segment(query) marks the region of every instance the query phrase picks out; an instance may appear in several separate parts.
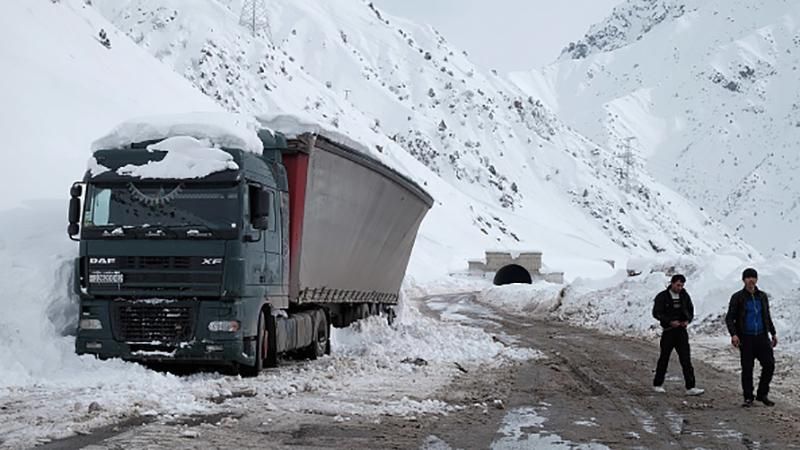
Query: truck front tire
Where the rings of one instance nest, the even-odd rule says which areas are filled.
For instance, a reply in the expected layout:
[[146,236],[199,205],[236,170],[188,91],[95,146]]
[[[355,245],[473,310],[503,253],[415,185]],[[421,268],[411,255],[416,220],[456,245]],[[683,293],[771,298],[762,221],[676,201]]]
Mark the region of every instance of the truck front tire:
[[240,374],[244,377],[253,377],[257,376],[264,366],[264,362],[268,359],[268,355],[270,336],[266,327],[267,322],[263,309],[259,315],[257,330],[255,350],[255,361],[253,366],[243,365],[240,368]]

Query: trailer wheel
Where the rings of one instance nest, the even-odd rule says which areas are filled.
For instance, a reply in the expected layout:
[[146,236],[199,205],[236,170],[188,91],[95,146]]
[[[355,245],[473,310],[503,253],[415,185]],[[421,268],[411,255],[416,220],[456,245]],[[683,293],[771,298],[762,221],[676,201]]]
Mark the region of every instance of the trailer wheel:
[[326,314],[321,314],[321,320],[314,331],[314,340],[306,351],[306,357],[313,360],[330,353],[330,326]]
[[328,338],[326,343],[324,355],[330,355],[331,353],[331,341],[330,337],[331,331],[331,322],[329,312],[327,309],[325,312],[325,317],[327,325]]
[[255,356],[255,362],[253,366],[242,365],[240,368],[240,374],[244,377],[253,377],[257,376],[264,366],[264,361],[268,359],[269,349],[269,335],[267,328],[266,318],[263,309],[259,315],[257,330]]
[[395,305],[383,304],[381,306],[383,316],[385,315],[387,322],[389,326],[393,326],[396,320],[397,315],[395,309]]

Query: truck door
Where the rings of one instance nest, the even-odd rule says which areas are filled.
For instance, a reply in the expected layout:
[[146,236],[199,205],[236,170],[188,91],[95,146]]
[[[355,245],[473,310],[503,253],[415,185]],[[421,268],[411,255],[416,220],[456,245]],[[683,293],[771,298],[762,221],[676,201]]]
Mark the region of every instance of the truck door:
[[244,250],[246,265],[246,283],[252,285],[266,285],[268,280],[266,251],[267,231],[268,227],[256,226],[255,221],[256,202],[264,195],[264,189],[261,185],[255,184],[248,184],[248,219],[245,225],[246,241],[248,244],[244,246]]
[[268,227],[265,231],[264,247],[266,256],[266,283],[268,286],[268,292],[273,295],[278,295],[282,294],[282,281],[283,277],[282,262],[282,243],[281,220],[279,202],[279,198],[276,191],[266,188],[269,195],[269,223]]

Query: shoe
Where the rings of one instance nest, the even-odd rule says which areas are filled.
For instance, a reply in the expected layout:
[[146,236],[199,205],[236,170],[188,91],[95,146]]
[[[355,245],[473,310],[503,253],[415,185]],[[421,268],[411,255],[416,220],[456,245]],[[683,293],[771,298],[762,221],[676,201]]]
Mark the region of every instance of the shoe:
[[767,397],[768,396],[764,396],[762,397],[756,397],[756,401],[757,400],[761,402],[766,406],[771,407],[775,405],[776,404]]
[[688,389],[686,391],[686,395],[689,396],[697,396],[701,395],[705,392],[704,389],[695,387],[694,388]]
[[655,392],[660,393],[665,393],[666,391],[664,387],[662,386],[654,386],[653,389]]
[[746,407],[748,408],[752,406],[753,404],[753,399],[745,399],[742,405],[742,407]]

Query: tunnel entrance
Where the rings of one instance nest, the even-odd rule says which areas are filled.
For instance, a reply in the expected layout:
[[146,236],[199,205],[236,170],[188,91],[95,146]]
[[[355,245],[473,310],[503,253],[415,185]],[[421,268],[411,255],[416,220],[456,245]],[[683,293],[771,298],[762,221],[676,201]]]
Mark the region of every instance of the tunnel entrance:
[[497,271],[493,281],[494,285],[502,285],[518,283],[531,284],[532,280],[531,276],[528,270],[521,266],[516,264],[511,264],[503,267]]

